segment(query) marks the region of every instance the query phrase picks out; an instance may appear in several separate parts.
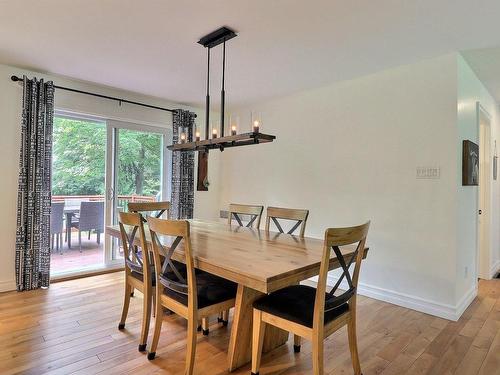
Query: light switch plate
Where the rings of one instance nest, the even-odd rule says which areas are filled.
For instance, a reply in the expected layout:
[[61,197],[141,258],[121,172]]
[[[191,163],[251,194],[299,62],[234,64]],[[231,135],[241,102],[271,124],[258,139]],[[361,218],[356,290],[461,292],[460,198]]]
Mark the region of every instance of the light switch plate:
[[440,168],[438,167],[417,167],[416,170],[416,178],[419,179],[439,179],[440,177]]

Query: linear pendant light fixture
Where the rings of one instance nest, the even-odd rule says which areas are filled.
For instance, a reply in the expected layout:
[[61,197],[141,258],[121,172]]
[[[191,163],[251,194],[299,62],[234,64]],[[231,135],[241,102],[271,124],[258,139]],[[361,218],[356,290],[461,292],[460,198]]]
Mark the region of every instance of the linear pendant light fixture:
[[[274,135],[264,134],[259,132],[257,127],[251,132],[225,136],[224,128],[225,122],[225,49],[227,41],[237,36],[234,31],[226,27],[222,27],[201,38],[198,43],[207,48],[207,82],[206,105],[205,128],[205,140],[199,140],[191,142],[185,142],[181,139],[181,143],[168,146],[168,149],[174,151],[207,151],[211,149],[219,149],[223,152],[224,148],[271,142],[276,138]],[[210,78],[210,53],[212,48],[222,44],[223,51],[222,66],[221,110],[220,127],[220,137],[216,137],[210,138],[210,96],[209,92]]]

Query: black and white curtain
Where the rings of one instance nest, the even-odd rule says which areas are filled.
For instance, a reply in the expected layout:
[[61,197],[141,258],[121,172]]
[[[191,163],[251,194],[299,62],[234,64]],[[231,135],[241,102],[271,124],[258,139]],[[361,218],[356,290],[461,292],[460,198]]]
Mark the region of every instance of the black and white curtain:
[[[172,170],[171,209],[170,216],[174,219],[188,219],[193,217],[194,201],[194,165],[195,163],[194,152],[178,152],[172,152]],[[187,143],[193,140],[195,113],[185,110],[176,110],[173,115],[173,144],[178,143],[180,133],[186,133]]]
[[30,290],[49,286],[50,264],[50,250],[49,246],[50,238],[52,137],[54,89],[53,83],[35,79],[28,79],[24,75],[23,84],[23,91],[19,179],[18,184],[18,197],[16,247],[16,282],[18,291]]

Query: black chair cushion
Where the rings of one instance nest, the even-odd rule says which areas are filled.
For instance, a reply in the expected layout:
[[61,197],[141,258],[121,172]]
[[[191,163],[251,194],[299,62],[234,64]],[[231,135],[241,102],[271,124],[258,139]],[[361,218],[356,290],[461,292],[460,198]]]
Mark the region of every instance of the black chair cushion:
[[[186,273],[186,265],[180,262],[173,260],[173,262],[177,269],[181,274],[181,275],[185,275]],[[131,276],[143,282],[143,273],[136,270],[131,270]],[[153,265],[151,265],[151,270],[152,286],[156,286],[156,284],[155,269]],[[173,271],[169,271],[169,278],[175,278],[175,275]],[[140,250],[138,253],[139,256],[142,256]]]
[[[257,309],[288,320],[311,328],[313,327],[313,320],[314,306],[316,294],[316,289],[312,287],[304,285],[294,285],[274,292],[254,302],[253,306]],[[348,304],[345,303],[330,311],[325,312],[324,320],[325,324],[333,320],[345,312],[349,309]]]
[[[198,308],[202,308],[235,298],[237,288],[237,284],[219,277],[205,272],[201,272],[196,274],[198,300],[197,298]],[[187,295],[176,292],[168,288],[164,288],[164,294],[186,306],[188,305]]]
[[[143,278],[144,276],[142,272],[138,272],[134,270],[131,271],[131,276],[143,282]],[[156,286],[156,279],[154,271],[155,271],[153,266],[151,266],[151,274],[152,286]]]

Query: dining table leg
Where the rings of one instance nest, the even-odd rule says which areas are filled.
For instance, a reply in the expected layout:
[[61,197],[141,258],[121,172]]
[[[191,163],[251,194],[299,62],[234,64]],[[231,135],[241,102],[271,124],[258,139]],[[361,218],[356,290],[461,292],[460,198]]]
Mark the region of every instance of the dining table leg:
[[[239,284],[237,291],[234,313],[228,352],[228,365],[229,371],[233,371],[238,368],[250,362],[251,360],[253,308],[253,302],[266,294]],[[271,325],[267,325],[266,328],[263,348],[263,352],[267,352],[286,343],[288,339],[289,333]]]

